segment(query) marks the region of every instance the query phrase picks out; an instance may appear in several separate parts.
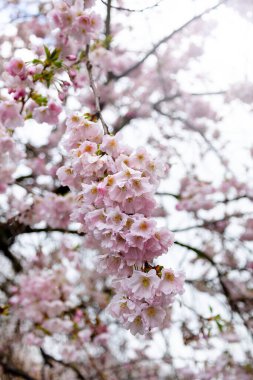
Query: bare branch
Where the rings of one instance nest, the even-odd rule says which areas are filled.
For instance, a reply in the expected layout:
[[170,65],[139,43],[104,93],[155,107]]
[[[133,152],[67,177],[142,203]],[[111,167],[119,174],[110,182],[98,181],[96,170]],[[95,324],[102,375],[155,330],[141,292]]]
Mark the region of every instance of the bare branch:
[[196,253],[198,257],[207,261],[216,269],[218,277],[219,282],[222,290],[232,311],[236,312],[238,314],[242,321],[246,329],[248,330],[252,337],[253,337],[253,333],[251,329],[251,327],[247,320],[246,321],[236,301],[232,298],[228,287],[224,280],[224,273],[221,272],[219,268],[217,263],[203,251],[195,247],[193,247],[187,244],[182,243],[178,241],[175,241],[175,244],[182,247],[186,248]]
[[[161,0],[159,1],[153,5],[142,9],[131,9],[123,7],[111,6],[114,9],[120,11],[131,12],[136,13],[140,13],[144,12],[148,10],[151,10],[157,7],[163,0]],[[107,6],[108,4],[111,0],[109,0],[106,2],[105,0],[101,0],[102,3]]]
[[194,125],[183,118],[179,116],[174,116],[166,113],[159,109],[159,107],[155,105],[154,108],[157,112],[173,121],[178,121],[184,124],[187,128],[188,129],[195,132],[199,134],[206,143],[210,150],[214,152],[224,167],[226,168],[227,172],[229,172],[233,175],[232,171],[231,171],[226,162],[224,158],[212,143],[206,136],[203,131],[196,127]]

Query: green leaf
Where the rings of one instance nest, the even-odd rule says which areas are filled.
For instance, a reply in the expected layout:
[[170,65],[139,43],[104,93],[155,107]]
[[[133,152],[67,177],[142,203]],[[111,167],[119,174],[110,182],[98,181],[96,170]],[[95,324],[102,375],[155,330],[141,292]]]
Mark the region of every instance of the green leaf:
[[113,38],[112,35],[108,35],[108,37],[107,35],[103,42],[103,45],[106,49],[109,48],[109,47],[111,43]]
[[30,112],[26,114],[25,119],[26,120],[31,119],[33,117],[32,112]]
[[46,57],[49,61],[50,59],[51,54],[49,48],[45,45],[44,44],[44,48],[46,56]]
[[46,335],[50,336],[52,335],[51,332],[41,325],[40,324],[36,324],[35,327],[36,328],[41,331]]
[[62,66],[62,61],[55,61],[57,62],[53,62],[53,65],[58,68],[61,68]]
[[43,78],[41,77],[43,77],[41,73],[37,73],[33,75],[33,79],[34,81],[38,81],[39,80]]
[[40,59],[35,59],[31,62],[34,64],[43,64],[43,61],[39,60]]
[[61,49],[57,48],[55,48],[51,54],[49,59],[52,61],[56,61],[58,59],[61,52]]
[[42,96],[42,95],[37,93],[33,93],[31,97],[39,106],[46,106],[48,102],[47,98]]
[[9,314],[9,305],[0,305],[0,315],[4,316],[8,316]]
[[216,321],[217,326],[220,332],[223,332],[223,326],[224,328],[223,324],[218,321]]
[[43,76],[43,80],[45,81],[48,88],[49,88],[53,78],[54,74],[52,71],[48,71],[44,72]]

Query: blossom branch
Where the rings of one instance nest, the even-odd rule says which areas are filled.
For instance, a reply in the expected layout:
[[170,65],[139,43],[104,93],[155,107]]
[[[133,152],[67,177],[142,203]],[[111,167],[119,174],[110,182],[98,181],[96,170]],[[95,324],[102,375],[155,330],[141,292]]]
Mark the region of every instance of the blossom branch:
[[171,120],[174,121],[178,121],[184,124],[187,128],[188,129],[195,132],[199,134],[206,143],[212,152],[213,151],[222,164],[230,174],[233,174],[229,168],[223,157],[220,153],[207,137],[206,137],[204,133],[196,127],[194,125],[183,118],[179,116],[173,116],[164,112],[157,107],[155,107],[155,110],[160,114],[167,117]]
[[242,313],[236,301],[232,298],[228,287],[224,280],[224,273],[222,273],[218,267],[218,264],[214,262],[214,260],[210,257],[203,251],[195,247],[193,247],[187,244],[177,241],[175,241],[175,244],[182,247],[186,248],[196,253],[199,258],[204,259],[209,262],[211,266],[215,268],[217,273],[219,282],[222,290],[232,311],[236,312],[238,314],[242,321],[246,329],[248,330],[252,337],[253,337],[253,333],[251,329],[250,325]]
[[87,45],[86,52],[86,67],[88,72],[90,84],[90,86],[93,92],[95,100],[95,103],[97,115],[100,120],[103,127],[104,131],[105,134],[109,134],[109,129],[105,121],[104,120],[101,110],[99,95],[98,96],[97,88],[95,84],[93,76],[92,65],[89,59],[89,45]]
[[220,91],[214,91],[200,92],[184,93],[178,92],[173,95],[167,96],[165,96],[158,101],[154,104],[154,109],[157,111],[158,106],[165,102],[170,102],[177,98],[190,95],[191,96],[197,97],[212,96],[226,95],[227,91],[222,91],[222,90]]
[[152,55],[153,55],[160,46],[168,41],[187,27],[192,23],[200,19],[205,15],[216,9],[226,2],[228,0],[223,0],[214,6],[207,9],[201,13],[195,16],[177,29],[156,43],[153,48],[148,51],[141,60],[122,73],[118,75],[112,75],[112,79],[118,80],[119,79],[130,74],[130,73],[138,68]]
[[217,224],[217,223],[229,220],[232,218],[239,218],[245,215],[245,214],[238,213],[236,214],[228,215],[221,219],[214,220],[210,221],[206,221],[200,224],[192,226],[190,226],[183,228],[173,230],[172,232],[176,233],[177,232],[183,232],[194,229],[199,228],[204,228]]

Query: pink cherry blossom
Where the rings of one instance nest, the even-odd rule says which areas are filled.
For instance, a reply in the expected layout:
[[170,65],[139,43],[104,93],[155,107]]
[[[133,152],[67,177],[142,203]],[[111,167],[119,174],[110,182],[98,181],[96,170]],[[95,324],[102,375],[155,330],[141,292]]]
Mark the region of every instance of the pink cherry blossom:
[[[152,270],[147,273],[145,273],[138,271],[134,271],[132,277],[126,281],[126,285],[128,289],[131,289],[131,291],[134,295],[135,298],[140,299],[150,299],[155,293],[158,287],[159,281],[159,279],[156,274],[155,270]],[[122,285],[124,289],[124,284],[122,284]]]
[[161,280],[159,285],[159,289],[165,294],[181,294],[183,291],[184,280],[184,276],[181,272],[176,273],[171,269],[163,269]]
[[24,122],[24,120],[20,113],[19,105],[17,103],[9,101],[5,101],[0,103],[0,125],[1,125],[7,129],[13,130],[17,127],[19,127],[23,126]]
[[18,58],[13,58],[6,66],[6,70],[10,75],[15,76],[19,76],[21,80],[25,80],[27,76],[27,72],[26,68],[25,63],[22,59]]
[[50,124],[56,124],[58,121],[58,117],[62,110],[61,106],[60,106],[53,102],[51,102],[47,105],[49,106],[43,106],[35,108],[33,115],[34,118],[37,122],[42,123],[44,122]]

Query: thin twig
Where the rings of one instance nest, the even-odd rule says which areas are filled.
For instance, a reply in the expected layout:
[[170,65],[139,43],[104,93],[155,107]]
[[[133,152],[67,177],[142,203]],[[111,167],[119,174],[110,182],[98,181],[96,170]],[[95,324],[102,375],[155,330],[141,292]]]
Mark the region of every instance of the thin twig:
[[[110,6],[114,9],[120,11],[130,12],[137,13],[141,13],[146,11],[149,10],[153,9],[159,5],[163,0],[161,0],[159,1],[153,5],[145,8],[139,9],[131,9],[123,7],[114,6]],[[106,2],[105,0],[101,0],[101,1],[104,5],[108,5],[109,0]]]
[[215,96],[227,94],[225,93],[228,91],[222,90],[218,91],[213,91],[189,93],[181,93],[180,91],[174,94],[175,95],[165,96],[154,104],[154,106],[153,106],[155,110],[159,109],[158,106],[165,102],[170,102],[177,98],[187,96],[199,97],[210,96]]
[[[176,233],[181,232],[185,232],[193,229],[204,228],[210,227],[217,224],[218,223],[227,221],[231,219],[232,218],[239,218],[245,215],[240,213],[238,214],[234,214],[225,216],[224,218],[210,221],[206,221],[200,224],[194,225],[195,226],[190,226],[183,228],[173,230],[172,232]],[[252,214],[251,212],[250,214]]]
[[90,86],[93,92],[95,100],[95,103],[97,115],[101,122],[103,127],[104,131],[105,134],[109,134],[109,129],[103,118],[101,110],[100,101],[96,86],[94,81],[92,69],[92,65],[89,59],[89,45],[87,45],[86,52],[86,67],[88,72],[90,84]]
[[177,241],[175,241],[175,244],[182,247],[186,248],[196,253],[198,257],[207,260],[217,272],[219,282],[222,290],[232,311],[236,312],[238,314],[242,321],[245,327],[249,332],[253,339],[253,333],[251,329],[250,325],[243,315],[235,300],[232,298],[228,287],[224,280],[224,273],[222,273],[218,267],[218,264],[210,257],[203,251],[195,247],[193,247],[187,244]]
[[213,151],[224,167],[232,176],[234,176],[231,170],[228,166],[222,155],[221,155],[219,151],[206,136],[201,130],[183,118],[179,116],[174,116],[164,112],[163,111],[159,109],[159,107],[155,105],[154,108],[158,113],[164,116],[169,118],[171,121],[176,122],[176,121],[180,122],[185,125],[187,129],[195,132],[199,134],[206,143],[210,150]]
[[[108,0],[107,3],[107,11],[105,25],[105,35],[107,38],[110,37],[111,31],[111,7],[112,9],[111,1],[113,0]],[[109,51],[110,45],[110,40],[108,40],[107,50],[108,49]]]

